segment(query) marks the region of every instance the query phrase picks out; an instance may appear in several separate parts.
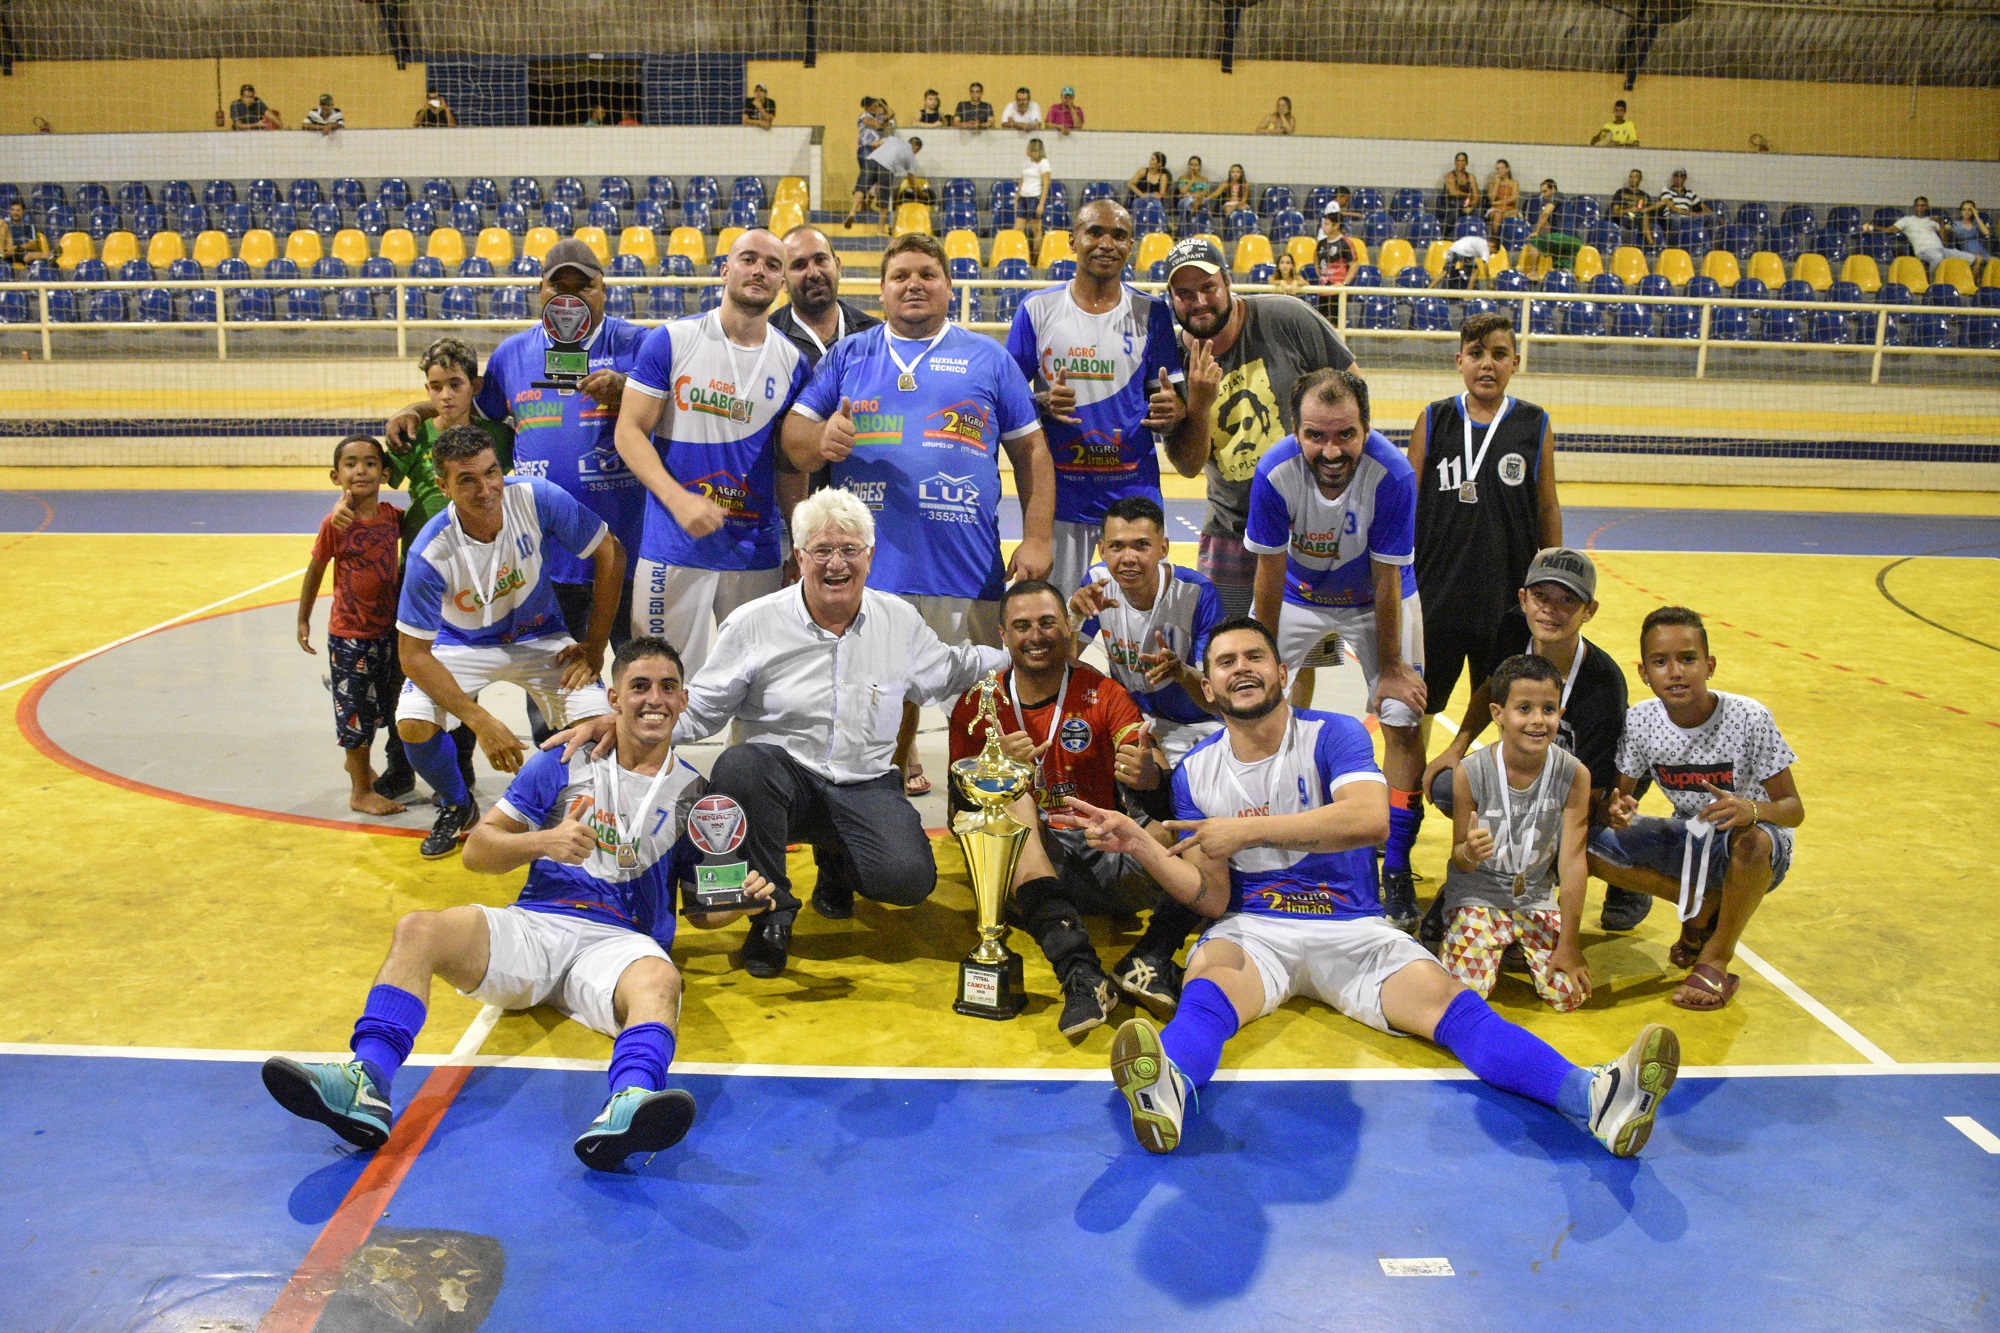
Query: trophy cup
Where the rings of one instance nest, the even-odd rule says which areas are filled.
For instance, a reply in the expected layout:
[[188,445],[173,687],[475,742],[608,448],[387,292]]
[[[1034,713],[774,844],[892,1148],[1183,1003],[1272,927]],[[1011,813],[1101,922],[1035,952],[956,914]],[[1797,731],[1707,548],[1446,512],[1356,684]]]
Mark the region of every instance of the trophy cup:
[[752,902],[744,890],[748,870],[746,861],[736,853],[746,835],[746,820],[740,805],[727,795],[711,794],[698,799],[689,812],[687,824],[690,841],[705,855],[696,868],[696,881],[691,901],[683,911],[689,914],[739,910]]
[[951,774],[961,795],[976,808],[954,818],[953,830],[963,852],[974,893],[980,942],[960,964],[959,994],[953,1008],[961,1014],[999,1020],[1015,1017],[1025,1005],[1022,958],[1007,947],[1002,912],[1028,829],[1009,815],[1008,806],[1031,788],[1033,769],[1006,756],[1000,747],[996,700],[998,675],[990,672],[980,684],[978,713],[968,731],[987,723],[986,741],[981,754],[952,763]]
[[590,335],[594,323],[591,308],[582,298],[574,295],[558,294],[550,298],[543,307],[541,321],[551,343],[544,356],[544,379],[534,381],[533,387],[558,389],[562,394],[573,394],[582,380],[589,374],[589,354],[583,345]]

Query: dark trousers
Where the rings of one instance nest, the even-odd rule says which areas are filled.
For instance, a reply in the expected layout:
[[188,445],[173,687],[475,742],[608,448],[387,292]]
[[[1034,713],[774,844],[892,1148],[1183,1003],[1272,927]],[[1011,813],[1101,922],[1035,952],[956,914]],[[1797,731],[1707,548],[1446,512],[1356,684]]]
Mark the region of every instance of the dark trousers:
[[708,791],[732,797],[743,809],[747,824],[744,852],[749,866],[775,885],[774,912],[796,913],[801,901],[792,894],[786,859],[787,843],[803,841],[812,846],[819,871],[819,892],[855,893],[896,906],[913,906],[931,896],[938,876],[931,846],[915,806],[904,796],[902,778],[893,770],[868,782],[837,784],[808,769],[774,744],[744,743],[725,750],[713,765]]
[[[553,583],[553,587],[566,630],[579,643],[584,641],[593,604],[593,584]],[[634,594],[634,582],[628,578],[622,587],[620,601],[610,633],[609,646],[613,651],[631,638],[632,603]],[[527,712],[533,738],[538,745],[553,734],[530,695],[527,700]]]
[[1101,963],[1082,920],[1084,915],[1133,915],[1149,905],[1153,912],[1143,935],[1130,952],[1147,958],[1172,960],[1189,935],[1203,924],[1203,917],[1138,876],[1129,858],[1092,849],[1078,832],[1044,827],[1041,834],[1057,874],[1021,884],[1015,891],[1010,915],[1035,938],[1059,978],[1065,981],[1079,964],[1097,970]]

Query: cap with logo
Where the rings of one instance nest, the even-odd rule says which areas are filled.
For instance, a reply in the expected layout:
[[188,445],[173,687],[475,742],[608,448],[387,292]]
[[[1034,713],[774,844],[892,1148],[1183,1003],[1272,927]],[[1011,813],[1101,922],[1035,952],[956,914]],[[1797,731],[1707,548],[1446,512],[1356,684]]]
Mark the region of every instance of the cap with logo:
[[588,276],[601,277],[603,270],[602,262],[587,243],[572,238],[559,240],[545,253],[543,261],[543,274],[545,278],[552,278],[556,272],[565,267],[577,268]]
[[1075,96],[1075,87],[1064,85],[1061,90],[1061,96]]
[[1523,587],[1531,587],[1539,583],[1554,582],[1566,588],[1586,602],[1594,600],[1597,577],[1594,564],[1588,556],[1574,549],[1557,547],[1540,550],[1529,567],[1523,582]]
[[1182,268],[1192,266],[1206,273],[1215,274],[1225,271],[1225,260],[1219,248],[1212,242],[1200,237],[1190,237],[1177,243],[1170,252],[1166,261],[1168,278]]
[[1322,211],[1322,217],[1339,218],[1342,214],[1342,207],[1337,201],[1329,200]]

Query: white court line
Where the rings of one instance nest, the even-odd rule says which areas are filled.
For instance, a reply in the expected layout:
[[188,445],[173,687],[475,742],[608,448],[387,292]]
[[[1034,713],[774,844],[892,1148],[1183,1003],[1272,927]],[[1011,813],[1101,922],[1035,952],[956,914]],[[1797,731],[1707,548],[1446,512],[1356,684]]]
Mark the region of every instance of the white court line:
[[483,1006],[449,1054],[440,1063],[451,1066],[469,1065],[477,1063],[480,1049],[505,1011],[501,1007],[488,1003]]
[[1946,1116],[1945,1121],[1989,1154],[2000,1154],[2000,1138],[1984,1127],[1981,1123],[1969,1116]]
[[1873,1065],[1896,1068],[1897,1062],[1845,1021],[1749,948],[1739,943],[1735,955],[1846,1042]]
[[0,693],[97,656],[140,638],[282,583],[300,579],[306,570],[302,568],[195,609],[177,615],[144,629],[137,631],[65,660],[26,674],[0,685]]

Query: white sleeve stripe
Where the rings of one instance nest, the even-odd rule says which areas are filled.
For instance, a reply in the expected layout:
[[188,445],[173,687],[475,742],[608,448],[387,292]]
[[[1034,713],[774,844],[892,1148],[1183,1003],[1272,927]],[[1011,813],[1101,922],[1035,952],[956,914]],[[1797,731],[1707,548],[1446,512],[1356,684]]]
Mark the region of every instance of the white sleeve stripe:
[[1001,439],[1005,441],[1011,441],[1041,430],[1042,428],[1038,420],[1030,424],[1021,427],[1011,432],[1003,432]]
[[529,818],[503,797],[496,800],[491,808],[516,822],[527,826],[531,829],[536,828],[536,821]]
[[660,388],[640,380],[634,376],[628,376],[625,387],[630,390],[634,390],[646,396],[663,399],[668,397],[668,389]]
[[439,630],[434,628],[428,629],[415,627],[399,620],[396,627],[400,633],[428,641],[433,640],[438,636]]
[[1246,535],[1242,543],[1246,550],[1262,555],[1273,555],[1288,552],[1289,545],[1268,546],[1256,542],[1250,539]]
[[589,560],[609,533],[609,526],[600,520],[600,525],[596,534],[583,550],[576,553],[578,559]]
[[790,412],[816,422],[825,421],[824,417],[804,404],[795,402]]
[[1329,791],[1337,791],[1346,785],[1358,782],[1380,783],[1386,786],[1386,778],[1382,773],[1373,771],[1357,771],[1343,774],[1333,779],[1329,785]]
[[1414,557],[1413,553],[1396,556],[1386,555],[1370,550],[1367,555],[1371,561],[1388,565],[1399,566],[1409,565],[1413,563]]

